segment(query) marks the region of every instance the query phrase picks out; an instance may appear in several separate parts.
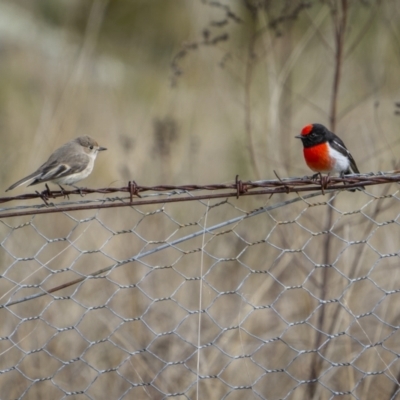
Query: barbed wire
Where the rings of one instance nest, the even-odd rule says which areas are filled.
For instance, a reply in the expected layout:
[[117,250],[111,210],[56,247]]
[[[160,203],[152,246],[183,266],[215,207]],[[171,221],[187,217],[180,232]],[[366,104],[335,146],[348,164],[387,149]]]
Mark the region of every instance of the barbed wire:
[[[323,195],[327,190],[340,190],[359,189],[366,186],[400,182],[400,170],[372,172],[365,174],[356,174],[340,177],[326,176],[319,174],[311,176],[288,178],[281,178],[275,173],[278,179],[257,181],[241,181],[237,175],[233,183],[228,183],[197,185],[198,184],[142,186],[133,181],[129,181],[127,186],[100,188],[95,189],[83,188],[72,190],[62,190],[52,191],[47,184],[44,191],[8,197],[0,197],[0,204],[12,201],[23,201],[41,198],[45,204],[38,206],[25,206],[16,211],[15,206],[12,212],[5,208],[0,209],[0,218],[4,218],[23,215],[30,215],[78,210],[83,210],[103,208],[113,208],[153,204],[192,201],[253,195],[292,193],[316,191],[321,191]],[[49,199],[68,198],[73,195],[102,194],[113,194],[115,193],[128,193],[130,197],[110,197],[93,200],[84,200],[73,202],[67,202],[59,204],[50,203]],[[191,192],[206,191],[223,191],[232,190],[228,192],[196,195]],[[140,193],[157,192],[143,198]],[[187,196],[177,196],[186,194]]]

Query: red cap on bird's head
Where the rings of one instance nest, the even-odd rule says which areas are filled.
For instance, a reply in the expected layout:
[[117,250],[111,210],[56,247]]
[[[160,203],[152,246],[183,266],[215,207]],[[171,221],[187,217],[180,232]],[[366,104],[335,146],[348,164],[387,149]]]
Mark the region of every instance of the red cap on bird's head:
[[314,128],[313,124],[309,124],[304,127],[303,128],[301,132],[301,135],[304,136],[308,135],[313,129]]

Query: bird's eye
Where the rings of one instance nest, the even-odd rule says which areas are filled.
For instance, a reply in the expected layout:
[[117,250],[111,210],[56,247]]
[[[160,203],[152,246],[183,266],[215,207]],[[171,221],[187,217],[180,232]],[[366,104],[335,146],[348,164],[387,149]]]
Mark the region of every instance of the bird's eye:
[[92,144],[89,148],[92,150],[93,150],[93,146]]

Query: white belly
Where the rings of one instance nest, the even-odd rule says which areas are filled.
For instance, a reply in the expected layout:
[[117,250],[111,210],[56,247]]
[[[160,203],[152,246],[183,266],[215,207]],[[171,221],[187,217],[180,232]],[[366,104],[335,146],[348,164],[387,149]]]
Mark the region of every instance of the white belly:
[[334,149],[330,147],[329,149],[330,155],[332,158],[336,160],[336,161],[332,169],[332,172],[336,172],[340,173],[348,170],[350,165],[350,162],[347,156],[345,156],[341,153]]

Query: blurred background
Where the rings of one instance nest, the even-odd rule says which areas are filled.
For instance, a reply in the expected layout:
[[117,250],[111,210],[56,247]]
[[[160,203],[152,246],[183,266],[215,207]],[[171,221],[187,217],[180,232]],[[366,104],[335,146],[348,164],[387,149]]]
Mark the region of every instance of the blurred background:
[[[230,200],[202,201],[12,217],[0,219],[0,284],[1,304],[53,288],[114,265],[112,272],[45,296],[0,309],[0,386],[3,399],[28,398],[111,398],[162,399],[166,398],[293,399],[395,399],[400,390],[398,290],[399,216],[398,184],[367,187],[366,192],[341,192],[287,205],[285,201],[299,198],[296,193],[268,196],[248,196]],[[310,174],[302,156],[302,144],[294,138],[307,123],[320,122],[342,137],[362,172],[398,169],[400,144],[398,129],[400,118],[400,2],[393,0],[280,0],[131,0],[0,0],[0,90],[1,184],[4,189],[39,166],[60,145],[80,135],[88,134],[109,150],[98,155],[94,172],[81,185],[91,187],[126,186],[130,179],[141,185],[227,183],[238,174],[242,180],[272,179]],[[135,256],[200,230],[200,236],[136,261]],[[244,220],[203,235],[204,229],[240,216]],[[252,210],[282,202],[281,206],[252,218],[245,218]],[[21,186],[12,195],[32,191]]]
[[346,142],[362,172],[392,169],[400,147],[395,102],[400,100],[399,86],[400,38],[400,4],[396,1],[283,1],[239,0],[224,2],[173,0],[97,1],[63,0],[1,0],[0,5],[0,107],[2,184],[5,188],[40,165],[56,147],[77,136],[87,133],[110,150],[99,157],[94,173],[84,184],[90,186],[125,185],[130,178],[143,185],[224,182],[232,180],[237,173],[244,179],[274,178],[274,169],[282,176],[301,176],[309,172],[302,158],[301,143],[293,138],[306,123],[317,122],[330,126]]

